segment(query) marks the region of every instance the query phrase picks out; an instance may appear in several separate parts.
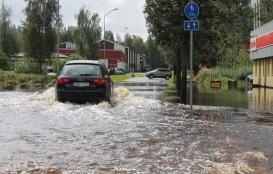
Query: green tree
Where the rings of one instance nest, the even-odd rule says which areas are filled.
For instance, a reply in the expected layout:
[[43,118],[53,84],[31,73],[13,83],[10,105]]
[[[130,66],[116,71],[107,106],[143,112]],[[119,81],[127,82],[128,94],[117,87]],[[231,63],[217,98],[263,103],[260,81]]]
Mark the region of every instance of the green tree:
[[148,65],[149,65],[153,68],[158,68],[163,67],[165,66],[165,62],[163,53],[162,49],[160,49],[155,41],[152,37],[153,36],[148,36],[148,38],[146,44],[146,48],[143,50],[146,50],[145,54],[145,58]]
[[112,31],[105,31],[104,35],[104,39],[107,40],[114,42],[115,42],[115,41]]
[[68,42],[75,43],[75,33],[77,28],[73,26],[69,26],[69,27],[63,29],[60,33],[60,41],[63,42]]
[[7,70],[9,69],[10,61],[10,60],[0,49],[0,69]]
[[271,0],[260,0],[261,5],[260,9],[261,8],[260,12],[261,14],[261,19],[260,19],[262,24],[264,24],[272,20],[273,20],[273,12],[272,14],[273,8],[273,1]]
[[116,36],[116,41],[117,43],[122,44],[123,42],[121,37],[118,33]]
[[99,55],[98,56],[99,45],[98,41],[101,37],[101,28],[99,24],[100,23],[100,19],[98,15],[99,14],[93,14],[91,17],[91,13],[90,11],[83,8],[82,8],[77,16],[78,26],[77,25],[76,36],[76,41],[77,49],[80,55],[88,59],[98,59]]
[[40,66],[40,71],[42,74],[42,66],[46,59],[51,57],[52,53],[55,51],[56,45],[56,33],[55,29],[56,19],[58,19],[58,5],[57,0],[25,0],[27,4],[25,11],[26,16],[26,20],[24,23],[24,38],[25,50],[28,56],[32,57]]
[[[225,51],[233,50],[232,60],[236,60],[236,56],[238,57],[240,48],[246,45],[249,39],[249,32],[252,28],[252,11],[248,0],[240,0],[236,1],[224,0],[209,0],[199,2],[202,10],[199,19],[201,28],[200,31],[194,33],[194,60],[195,70],[198,70],[199,65],[203,65],[211,67],[216,65],[219,59],[224,59]],[[186,103],[186,84],[187,70],[189,66],[189,32],[184,31],[182,27],[181,27],[185,19],[183,12],[184,5],[189,1],[186,0],[146,0],[145,13],[149,31],[155,38],[157,43],[166,50],[173,50],[170,52],[175,54],[176,60],[175,64],[177,73],[176,84],[177,89],[179,92],[182,102]],[[180,76],[182,71],[182,79]]]
[[3,0],[1,4],[0,15],[0,50],[2,50],[8,57],[18,52],[18,45],[16,41],[16,30],[15,26],[11,26],[10,17],[11,11],[4,3],[4,1]]

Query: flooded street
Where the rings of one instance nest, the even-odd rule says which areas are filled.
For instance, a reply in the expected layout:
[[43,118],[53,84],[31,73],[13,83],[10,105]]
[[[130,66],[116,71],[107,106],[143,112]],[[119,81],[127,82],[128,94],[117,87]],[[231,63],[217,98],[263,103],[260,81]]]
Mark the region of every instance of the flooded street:
[[147,174],[260,174],[273,174],[273,117],[271,112],[265,112],[242,109],[233,109],[210,107],[196,107],[194,112],[190,112],[185,105],[165,103],[160,100],[161,94],[167,87],[163,84],[130,84],[116,85],[112,105],[107,103],[79,105],[70,103],[60,103],[55,101],[53,88],[41,93],[19,92],[0,92],[0,173],[56,173],[60,172],[66,174],[94,173],[103,174],[132,174],[136,173]]

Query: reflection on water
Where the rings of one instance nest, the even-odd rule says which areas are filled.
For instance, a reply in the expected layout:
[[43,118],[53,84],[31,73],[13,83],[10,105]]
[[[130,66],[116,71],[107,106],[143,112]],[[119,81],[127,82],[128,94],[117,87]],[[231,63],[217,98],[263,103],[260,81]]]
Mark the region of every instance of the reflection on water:
[[253,88],[252,95],[252,100],[250,102],[249,106],[251,109],[262,110],[272,110],[273,108],[273,89],[265,88]]
[[[271,111],[273,108],[273,89],[263,88],[253,88],[253,89],[246,87],[247,88],[229,89],[212,89],[204,85],[200,84],[195,84],[193,88],[193,101],[194,105],[216,106],[220,106],[237,108],[241,108],[254,110],[258,110]],[[189,95],[188,98],[188,104],[189,102]],[[189,92],[189,88],[188,86],[188,90]]]

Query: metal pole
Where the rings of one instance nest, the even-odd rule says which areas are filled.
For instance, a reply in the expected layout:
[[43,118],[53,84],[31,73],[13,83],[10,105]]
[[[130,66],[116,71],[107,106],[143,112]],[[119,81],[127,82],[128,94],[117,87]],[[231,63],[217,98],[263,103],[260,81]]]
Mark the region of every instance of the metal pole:
[[[60,7],[59,0],[58,0],[58,4],[57,17],[57,58],[59,61],[60,57],[60,53],[59,49],[60,39],[59,32],[60,34],[60,23],[59,25],[60,17]],[[60,69],[58,62],[57,65],[57,70],[58,72],[56,73],[59,73]]]
[[190,107],[192,111],[193,109],[193,31],[190,31]]
[[104,35],[103,33],[104,37],[103,35],[104,45],[104,60],[106,56],[105,50],[106,48],[105,37],[105,23],[106,13],[104,16]]
[[116,9],[113,9],[105,14],[104,17],[104,35],[103,33],[104,37],[103,35],[104,45],[104,60],[106,56],[106,55],[105,51],[106,53],[106,48],[105,35],[105,22],[106,16],[114,11],[118,10],[118,8],[114,8]]

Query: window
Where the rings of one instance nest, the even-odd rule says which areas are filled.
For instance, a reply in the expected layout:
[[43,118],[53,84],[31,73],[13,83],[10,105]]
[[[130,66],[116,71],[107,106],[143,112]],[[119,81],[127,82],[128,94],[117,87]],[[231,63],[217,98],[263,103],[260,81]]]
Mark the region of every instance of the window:
[[69,64],[71,65],[66,65],[66,66],[63,72],[62,71],[62,75],[75,76],[81,75],[90,76],[102,76],[102,73],[99,65],[83,64]]

